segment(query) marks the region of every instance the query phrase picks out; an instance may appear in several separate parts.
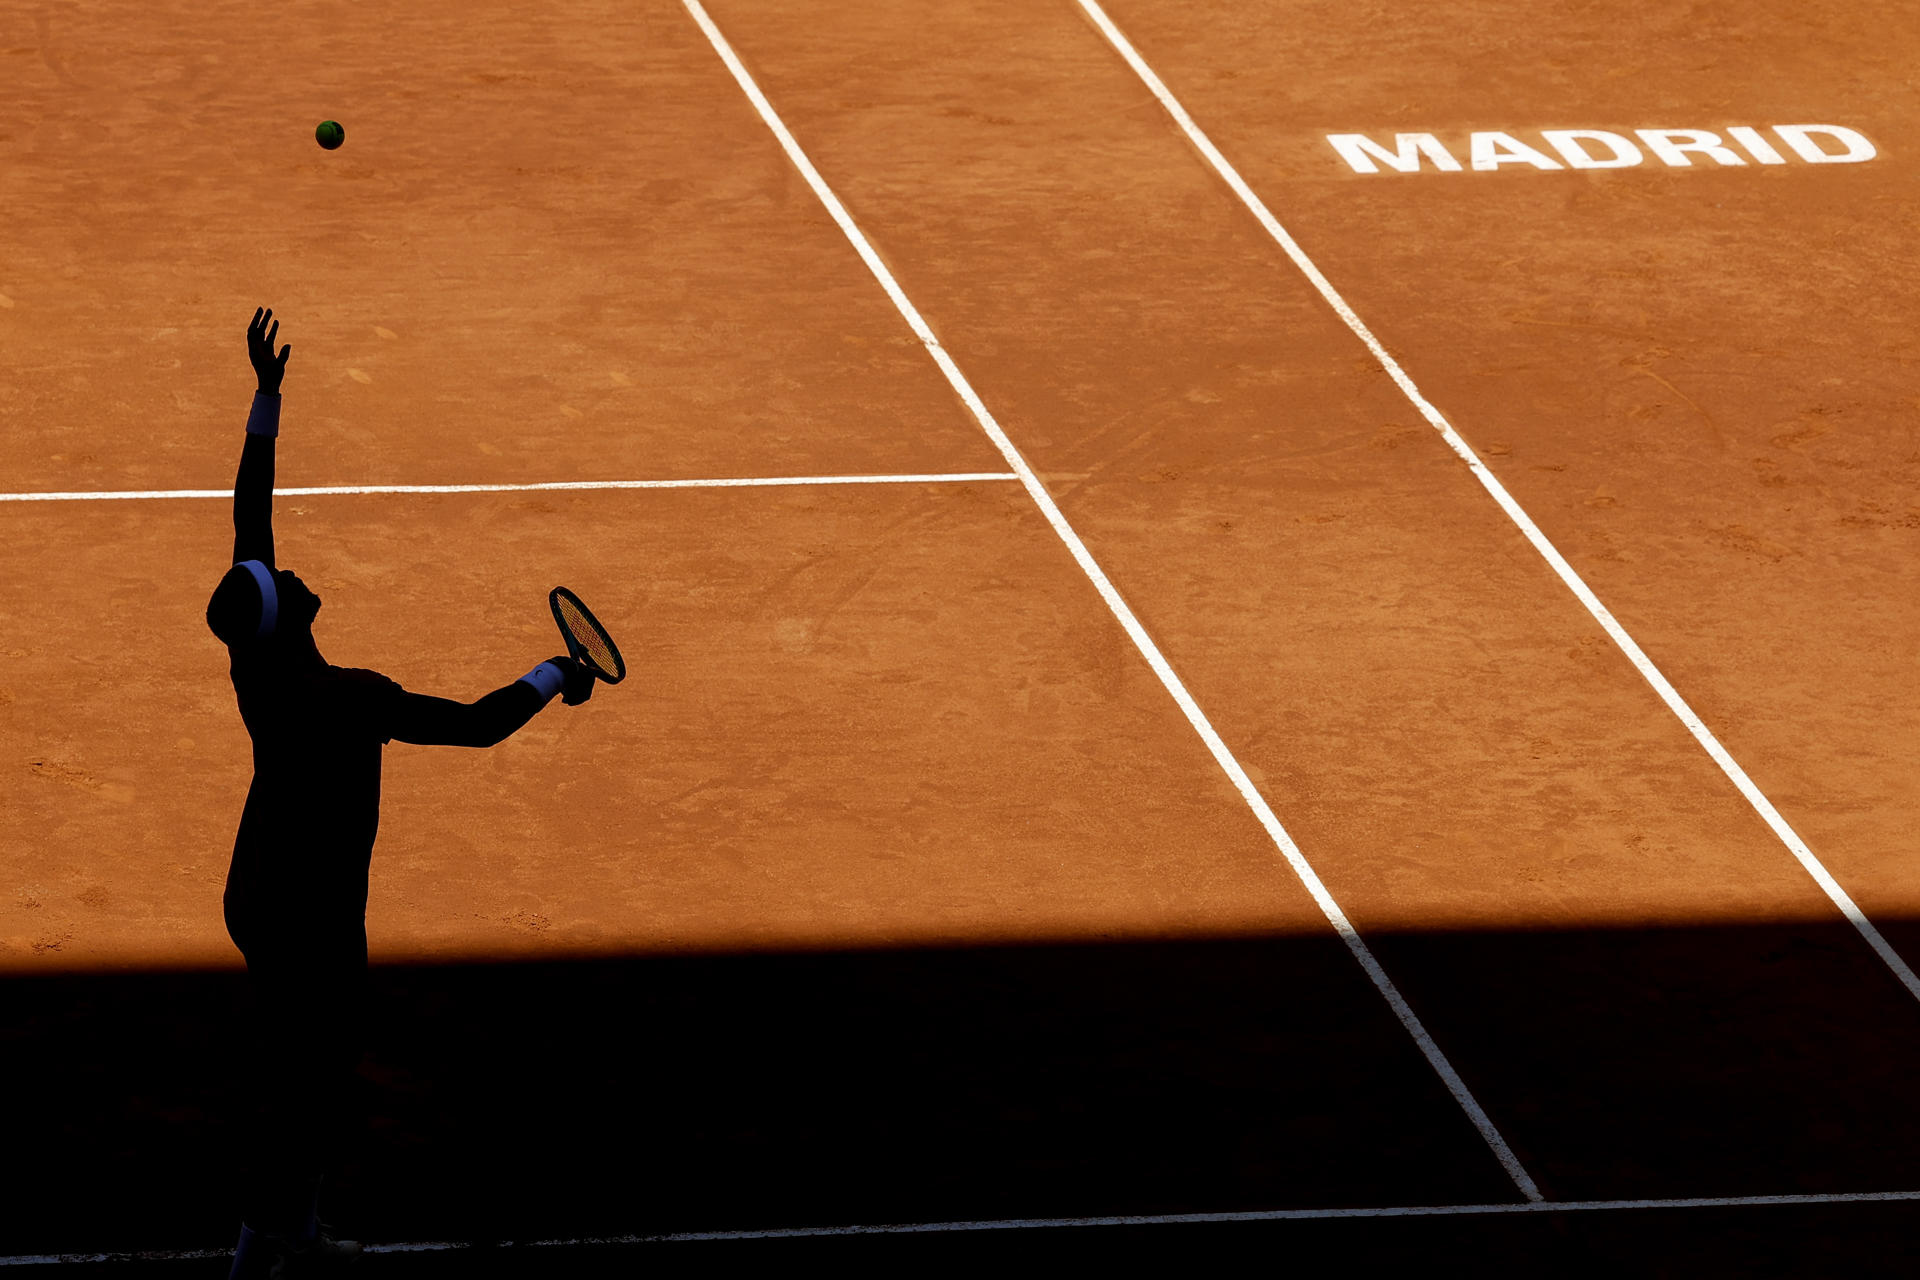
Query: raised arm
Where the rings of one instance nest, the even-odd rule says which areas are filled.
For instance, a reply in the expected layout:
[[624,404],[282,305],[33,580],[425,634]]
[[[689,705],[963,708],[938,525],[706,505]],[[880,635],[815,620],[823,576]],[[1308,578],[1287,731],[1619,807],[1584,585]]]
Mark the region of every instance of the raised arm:
[[594,678],[569,657],[554,657],[519,679],[468,704],[422,694],[403,692],[395,703],[390,731],[394,739],[412,744],[487,747],[496,745],[525,725],[559,692],[567,705],[577,705],[590,697]]
[[270,309],[258,309],[248,331],[249,355],[259,381],[247,425],[247,435],[234,489],[235,563],[251,559],[275,566],[271,521],[275,452],[280,406],[280,386],[291,347],[285,346],[276,357],[272,348],[279,329]]

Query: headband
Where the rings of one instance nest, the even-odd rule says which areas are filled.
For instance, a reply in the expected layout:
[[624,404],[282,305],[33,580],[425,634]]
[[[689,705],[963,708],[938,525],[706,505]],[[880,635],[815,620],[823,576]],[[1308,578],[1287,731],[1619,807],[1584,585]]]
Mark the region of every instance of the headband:
[[261,619],[255,639],[264,639],[272,633],[276,624],[278,608],[277,593],[270,571],[264,563],[258,560],[239,561],[236,566],[247,569],[258,584],[261,597]]

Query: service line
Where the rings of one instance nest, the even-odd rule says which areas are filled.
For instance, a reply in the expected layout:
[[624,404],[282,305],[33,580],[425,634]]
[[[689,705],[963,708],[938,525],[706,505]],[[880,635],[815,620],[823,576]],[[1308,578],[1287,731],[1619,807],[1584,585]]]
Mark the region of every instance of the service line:
[[1196,123],[1095,0],[1077,0],[1083,10],[1160,103],[1180,129],[1349,328],[1360,339],[1424,419],[1439,432],[1449,446],[1681,722],[1846,919],[1915,998],[1920,1000],[1920,978],[1891,946],[1822,863],[1484,463],[1404,371]]
[[1014,471],[1046,519],[1216,760],[1308,892],[1523,1196],[1531,1202],[1542,1198],[1536,1183],[1339,906],[1231,752],[1018,450],[1012,443],[853,219],[796,141],[699,1],[681,0],[786,153],[971,413]]
[[[930,483],[955,483],[1016,480],[1021,477],[1011,472],[814,476],[656,480],[554,482],[513,484],[425,485],[354,485],[276,488],[274,494],[281,497],[383,494],[448,494],[545,491],[575,491]],[[0,502],[143,500],[232,498],[231,488],[135,491],[53,492],[0,493]]]

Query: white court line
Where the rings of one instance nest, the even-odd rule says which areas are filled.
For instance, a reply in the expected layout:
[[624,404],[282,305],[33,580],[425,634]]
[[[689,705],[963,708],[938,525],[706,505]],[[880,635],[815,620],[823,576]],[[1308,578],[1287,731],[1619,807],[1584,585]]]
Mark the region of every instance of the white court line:
[[[308,496],[382,494],[443,494],[509,492],[754,487],[872,484],[940,483],[1018,480],[1015,473],[943,473],[931,474],[812,476],[665,480],[556,482],[517,484],[429,485],[372,485],[275,488],[274,496]],[[232,489],[186,489],[182,490],[0,493],[0,502],[141,500],[231,498]]]
[[[656,1243],[1144,1226],[1474,1216],[1584,1212],[1790,1207],[1920,1201],[1920,1191],[1879,1192],[1619,1200],[1505,1202],[1485,1204],[1308,1209],[1025,1219],[974,1220],[730,1230],[501,1242],[484,1246],[453,1241],[371,1244],[364,1251],[370,1254],[434,1253],[501,1248],[521,1249],[626,1246]],[[125,1253],[57,1254],[0,1257],[0,1266],[199,1260],[228,1257],[232,1250],[200,1250]]]
[[1429,422],[1577,598],[1816,883],[1913,996],[1920,1000],[1920,978],[1890,945],[1822,863],[1493,474],[1419,389],[1194,121],[1095,0],[1077,2],[1209,163],[1350,329],[1361,340],[1425,420]]
[[1533,1202],[1543,1198],[1532,1178],[1326,888],[1166,660],[1040,482],[835,195],[809,160],[698,0],[682,1],[780,144],[972,414],[1018,476],[1038,507],[1222,768],[1323,913],[1525,1198]]
[[1536,1201],[1481,1204],[1389,1207],[1301,1209],[1146,1215],[1120,1215],[1080,1218],[986,1220],[688,1233],[633,1238],[633,1242],[747,1239],[1064,1228],[1467,1216],[1662,1209],[1769,1207],[1827,1204],[1920,1201],[1920,1191],[1872,1193],[1849,1193],[1597,1201]]

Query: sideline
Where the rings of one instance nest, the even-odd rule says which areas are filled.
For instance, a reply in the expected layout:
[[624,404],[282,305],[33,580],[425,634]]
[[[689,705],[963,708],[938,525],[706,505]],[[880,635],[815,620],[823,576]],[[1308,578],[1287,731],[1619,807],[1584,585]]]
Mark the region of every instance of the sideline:
[[796,141],[698,0],[681,0],[790,159],[979,424],[1018,476],[1032,499],[1246,803],[1324,915],[1523,1196],[1531,1202],[1543,1199],[1536,1183],[1325,886],[1165,658],[1062,513],[1054,499],[1013,444],[852,218]]
[[1920,978],[1891,946],[1823,864],[1494,475],[1416,385],[1200,128],[1095,0],[1077,0],[1081,8],[1150,91],[1190,141],[1349,328],[1359,338],[1423,418],[1433,427],[1530,543],[1577,598],[1814,881],[1914,998],[1920,999]]

